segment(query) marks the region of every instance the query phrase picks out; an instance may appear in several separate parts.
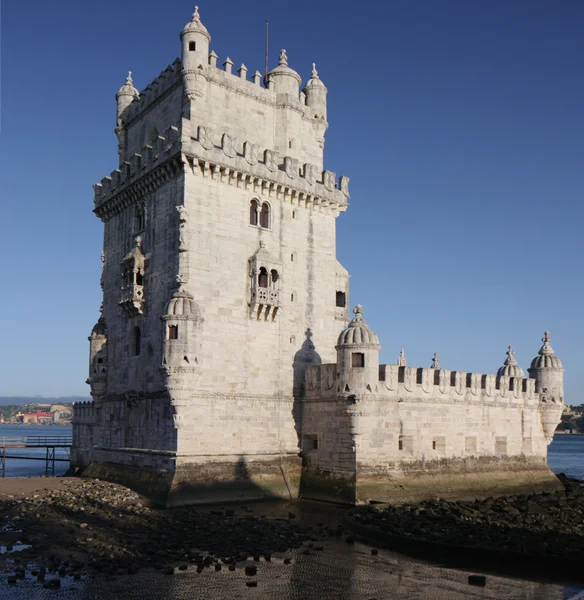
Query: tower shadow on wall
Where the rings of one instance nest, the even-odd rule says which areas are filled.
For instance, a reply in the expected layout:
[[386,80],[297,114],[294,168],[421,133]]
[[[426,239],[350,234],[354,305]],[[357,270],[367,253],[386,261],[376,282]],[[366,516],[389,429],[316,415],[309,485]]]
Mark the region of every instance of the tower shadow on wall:
[[293,364],[293,377],[294,375],[293,390],[294,401],[293,404],[293,416],[298,439],[299,448],[302,448],[303,405],[302,400],[305,395],[306,376],[305,371],[307,366],[323,364],[320,356],[316,351],[312,338],[313,334],[310,328],[306,328],[305,339],[301,347],[295,354]]

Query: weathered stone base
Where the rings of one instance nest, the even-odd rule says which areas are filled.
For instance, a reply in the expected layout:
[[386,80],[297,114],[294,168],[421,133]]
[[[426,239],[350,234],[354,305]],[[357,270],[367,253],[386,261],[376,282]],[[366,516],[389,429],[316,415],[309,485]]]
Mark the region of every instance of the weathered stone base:
[[124,485],[142,494],[156,503],[165,506],[258,500],[269,498],[281,498],[288,499],[297,497],[300,482],[301,459],[294,455],[263,455],[259,456],[230,456],[187,458],[177,457],[174,462],[174,468],[161,469],[109,462],[94,462],[83,472],[83,476],[102,479]]
[[384,479],[362,476],[357,477],[356,496],[356,504],[366,504],[372,502],[393,503],[418,502],[423,500],[441,498],[449,500],[473,500],[492,496],[559,491],[563,486],[548,467],[540,469],[513,471],[503,471],[464,473],[442,473],[406,476],[401,478]]
[[356,501],[355,480],[355,473],[335,473],[328,471],[317,469],[304,469],[302,475],[300,487],[300,498],[353,505]]

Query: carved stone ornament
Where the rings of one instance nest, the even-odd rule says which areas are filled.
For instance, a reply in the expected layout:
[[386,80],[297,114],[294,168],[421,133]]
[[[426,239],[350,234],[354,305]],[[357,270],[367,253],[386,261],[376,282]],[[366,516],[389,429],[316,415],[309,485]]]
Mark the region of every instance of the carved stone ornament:
[[316,179],[316,172],[317,170],[315,165],[309,164],[305,164],[304,167],[304,177],[306,181],[309,185],[313,185],[315,183]]
[[188,235],[186,227],[184,223],[181,223],[179,231],[179,252],[185,252],[188,250],[188,246],[187,241]]
[[179,285],[183,285],[188,283],[188,278],[186,274],[184,273],[179,273],[176,277],[175,279],[176,281]]
[[258,161],[258,150],[257,145],[250,142],[245,142],[244,147],[244,156],[248,164],[255,165]]
[[204,126],[198,126],[198,140],[200,144],[204,149],[209,150],[214,146],[212,139],[213,133],[212,129],[208,127]]
[[324,376],[324,386],[327,390],[332,388],[334,384],[335,378],[335,369],[336,367],[332,368],[330,368],[326,369]]
[[225,155],[231,158],[236,157],[235,138],[225,133],[222,137],[222,148]]
[[350,178],[346,176],[340,176],[339,181],[339,188],[342,193],[346,196],[349,197],[349,184]]
[[318,374],[316,368],[310,368],[306,370],[306,387],[308,391],[314,391],[318,386]]
[[294,179],[298,176],[298,166],[299,162],[298,160],[287,156],[284,159],[284,165],[286,174],[289,178]]
[[188,218],[188,209],[184,206],[176,206],[176,210],[178,211],[179,215],[179,219],[181,223],[186,223],[186,222]]
[[264,160],[265,164],[269,171],[273,172],[278,169],[278,153],[272,150],[266,149],[264,153]]
[[325,187],[328,191],[333,191],[335,188],[335,173],[334,173],[330,171],[324,171],[323,174],[323,183]]

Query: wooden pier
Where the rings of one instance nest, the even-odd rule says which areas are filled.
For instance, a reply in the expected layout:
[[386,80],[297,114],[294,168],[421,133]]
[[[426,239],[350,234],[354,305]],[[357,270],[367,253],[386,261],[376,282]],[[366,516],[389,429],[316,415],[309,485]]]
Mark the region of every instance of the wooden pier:
[[[58,458],[55,451],[59,448],[63,448],[68,456],[72,443],[72,436],[26,436],[22,437],[0,437],[0,477],[5,477],[6,463],[7,459],[30,460],[45,460],[45,471],[47,475],[55,473],[55,462],[69,462],[69,457],[65,458]],[[8,451],[30,449],[40,449],[38,448],[46,449],[45,455],[31,455],[8,453]]]

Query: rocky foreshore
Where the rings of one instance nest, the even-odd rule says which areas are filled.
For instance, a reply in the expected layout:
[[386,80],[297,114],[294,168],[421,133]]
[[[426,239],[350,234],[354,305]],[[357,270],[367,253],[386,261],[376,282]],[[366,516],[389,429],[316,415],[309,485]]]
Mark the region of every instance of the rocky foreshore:
[[[135,573],[143,569],[152,569],[171,574],[177,570],[196,569],[234,569],[237,562],[248,560],[271,560],[271,554],[307,545],[314,547],[318,528],[303,527],[298,524],[295,513],[284,510],[283,514],[271,515],[257,514],[258,509],[270,513],[269,505],[237,505],[217,508],[188,506],[165,509],[149,505],[141,496],[122,486],[96,480],[64,479],[57,489],[40,490],[25,496],[0,495],[0,571],[13,573],[12,578],[24,577],[26,570],[37,566],[32,573],[43,583],[47,572],[76,578],[88,573],[100,573],[110,576]],[[22,551],[22,544],[31,546]]]
[[446,545],[459,548],[474,548],[524,554],[534,556],[556,557],[577,560],[584,560],[584,490],[579,482],[559,475],[565,490],[552,493],[507,496],[473,501],[448,501],[441,499],[397,506],[371,507],[353,512],[349,518],[350,523],[357,526],[363,535],[370,530],[379,541],[384,534],[391,539],[399,538]]

